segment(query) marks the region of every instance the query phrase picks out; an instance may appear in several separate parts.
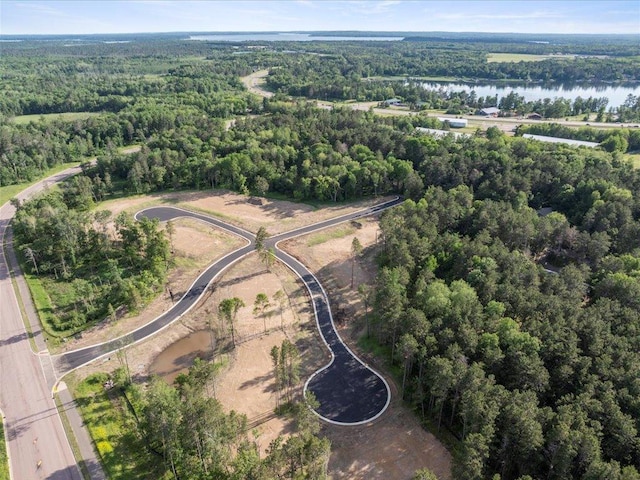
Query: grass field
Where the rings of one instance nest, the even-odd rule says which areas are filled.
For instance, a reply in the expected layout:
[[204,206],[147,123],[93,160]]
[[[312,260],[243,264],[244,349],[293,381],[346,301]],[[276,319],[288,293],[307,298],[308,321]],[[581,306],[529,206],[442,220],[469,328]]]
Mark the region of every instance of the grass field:
[[506,62],[529,62],[545,60],[553,57],[549,55],[523,54],[506,53],[490,53],[487,57],[487,63]]
[[92,116],[96,116],[102,114],[99,112],[69,112],[67,113],[37,114],[16,116],[11,119],[12,122],[18,124],[27,124],[31,122],[36,122],[42,119],[46,122],[51,122],[57,120],[71,121],[88,118]]
[[[83,325],[74,329],[64,330],[55,330],[56,318],[55,311],[67,307],[77,299],[77,295],[73,290],[71,284],[67,282],[58,282],[51,278],[45,277],[40,277],[26,272],[24,276],[27,283],[44,332],[47,337],[51,347],[57,346],[60,342],[62,338],[68,337],[81,330],[88,328],[88,325]],[[23,259],[21,259],[21,269],[25,272],[29,271],[29,267],[25,265]],[[53,305],[51,298],[57,298],[60,305]]]
[[337,239],[342,238],[355,233],[356,232],[356,228],[349,224],[343,224],[336,228],[331,229],[325,232],[321,232],[313,234],[308,237],[307,244],[309,247],[321,244],[333,239]]
[[19,184],[0,187],[0,206],[31,185],[42,179],[71,167],[79,165],[79,162],[72,162],[59,165],[46,171],[38,178],[32,181]]

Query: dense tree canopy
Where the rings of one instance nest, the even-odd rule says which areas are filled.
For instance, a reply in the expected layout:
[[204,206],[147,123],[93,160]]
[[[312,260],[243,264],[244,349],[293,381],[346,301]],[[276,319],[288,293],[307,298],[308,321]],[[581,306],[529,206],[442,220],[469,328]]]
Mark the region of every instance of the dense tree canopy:
[[[470,139],[454,143],[412,140],[411,157],[428,190],[418,202],[408,201],[383,217],[384,248],[376,288],[375,331],[409,373],[404,397],[460,438],[463,448],[456,467],[456,478],[488,478],[497,473],[503,478],[596,478],[605,470],[618,472],[606,478],[637,478],[640,465],[640,303],[640,247],[640,174],[603,152],[505,139],[499,135],[492,139]],[[554,212],[542,217],[534,210],[545,205]]]
[[[618,153],[639,147],[638,131],[622,128],[607,132],[548,125],[519,130],[602,142],[603,149],[584,149],[506,137],[495,127],[467,138],[434,138],[416,133],[415,126],[443,127],[438,120],[421,116],[387,118],[345,108],[319,109],[305,101],[289,102],[287,95],[326,99],[382,100],[398,95],[416,107],[447,108],[452,114],[499,103],[496,98],[475,98],[474,94],[425,91],[417,77],[438,76],[492,80],[621,82],[638,80],[637,39],[551,36],[552,44],[533,43],[512,34],[483,39],[462,33],[458,39],[411,36],[402,42],[238,44],[184,41],[179,35],[142,36],[117,48],[96,37],[78,49],[59,39],[5,44],[0,62],[2,103],[0,107],[0,186],[32,180],[48,168],[70,160],[98,159],[60,189],[19,207],[14,223],[16,242],[30,271],[41,279],[56,302],[55,331],[73,333],[100,319],[114,318],[120,306],[134,310],[162,288],[170,256],[168,243],[154,221],[135,222],[124,213],[115,219],[93,208],[109,196],[187,189],[224,188],[243,193],[278,194],[292,199],[335,202],[399,192],[408,201],[383,217],[380,268],[375,285],[358,288],[367,305],[367,330],[389,349],[392,360],[402,365],[402,396],[439,429],[446,428],[461,441],[454,476],[461,479],[576,478],[635,479],[640,468],[640,176]],[[144,406],[143,432],[175,478],[323,478],[329,445],[319,438],[306,406],[297,411],[303,424],[310,426],[303,434],[275,442],[262,462],[246,435],[246,419],[222,410],[187,377],[176,388],[152,381]],[[548,117],[605,112],[606,99],[547,99],[533,104],[514,94],[501,98],[499,107],[520,114],[535,111]],[[272,353],[279,392],[290,400],[297,357],[287,344]],[[270,69],[267,85],[278,94],[262,101],[247,92],[237,78],[264,67]],[[489,53],[566,54],[536,62],[488,62]],[[638,98],[631,96],[615,113],[622,122],[639,120]],[[24,123],[12,121],[14,115],[78,113],[72,120],[43,118]],[[124,155],[117,147],[140,144],[140,152]]]

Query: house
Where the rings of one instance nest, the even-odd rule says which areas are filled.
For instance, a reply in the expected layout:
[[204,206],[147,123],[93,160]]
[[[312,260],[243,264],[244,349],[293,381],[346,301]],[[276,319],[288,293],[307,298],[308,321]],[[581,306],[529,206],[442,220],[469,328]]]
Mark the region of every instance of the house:
[[478,115],[482,115],[488,117],[496,117],[500,114],[500,109],[496,107],[488,107],[483,109],[479,110]]
[[444,123],[444,122],[448,122],[451,128],[463,128],[467,127],[468,123],[468,119],[454,118],[449,118],[439,117],[438,120]]
[[544,217],[548,215],[554,211],[552,207],[543,207],[537,210],[537,215],[541,217]]
[[397,106],[401,105],[402,101],[400,99],[396,98],[392,98],[390,99],[384,100],[382,103],[386,106]]
[[540,120],[543,118],[542,115],[534,112],[528,115],[527,118],[533,120]]

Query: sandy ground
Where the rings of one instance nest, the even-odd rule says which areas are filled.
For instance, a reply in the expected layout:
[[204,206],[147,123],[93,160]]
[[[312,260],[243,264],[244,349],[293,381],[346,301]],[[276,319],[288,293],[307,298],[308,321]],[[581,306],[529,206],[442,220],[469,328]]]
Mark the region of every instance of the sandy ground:
[[[306,289],[285,266],[275,264],[269,272],[255,255],[250,255],[227,270],[216,282],[199,305],[177,322],[151,338],[127,349],[127,359],[134,377],[144,381],[160,358],[168,348],[191,334],[214,327],[219,345],[226,353],[218,357],[224,365],[215,382],[216,397],[227,409],[246,414],[263,453],[273,439],[289,431],[289,422],[272,415],[276,402],[270,352],[271,348],[287,338],[296,344],[301,354],[303,381],[314,371],[327,363],[329,356],[319,337]],[[333,479],[409,479],[417,469],[428,467],[442,479],[450,479],[451,456],[435,437],[421,428],[417,418],[401,405],[396,394],[387,412],[373,424],[357,427],[324,426],[323,431],[333,442],[329,470]],[[342,311],[341,335],[354,350],[357,335],[361,333],[361,324],[351,320],[361,313],[358,295],[351,287],[351,242],[356,235],[365,249],[362,256],[354,265],[354,285],[372,282],[375,275],[373,257],[378,229],[377,220],[362,219],[286,242],[285,248],[308,265],[319,277],[329,294],[334,312]],[[263,205],[249,204],[247,197],[221,192],[205,193],[198,192],[171,195],[164,199],[168,203],[208,212],[252,231],[264,226],[273,234],[359,209],[364,205],[321,209],[289,202],[265,200]],[[178,220],[175,225],[174,246],[179,267],[169,280],[174,293],[184,291],[204,266],[240,245],[240,240],[193,220]],[[120,320],[114,324],[97,327],[73,342],[74,347],[95,342],[143,324],[171,305],[166,292],[138,316]],[[247,305],[239,310],[235,325],[237,347],[233,349],[228,325],[222,325],[216,313],[220,300],[237,296]],[[131,212],[160,201],[160,197],[141,197],[134,200],[114,202],[107,206],[115,214],[123,210]],[[108,371],[119,367],[118,358],[85,367],[76,374],[82,377],[94,371]],[[265,292],[272,304],[263,316],[253,314],[255,296]],[[192,360],[188,343],[173,359],[174,374]],[[272,299],[277,290],[286,291],[287,301],[283,311]]]
[[268,98],[272,97],[274,94],[259,87],[266,82],[265,78],[268,76],[268,70],[264,69],[266,70],[257,71],[245,77],[242,77],[241,80],[249,92],[253,93],[260,96]]
[[[402,405],[397,393],[397,387],[389,376],[385,375],[393,390],[392,401],[387,411],[375,423],[358,427],[340,427],[326,424],[323,431],[332,440],[332,453],[328,469],[333,479],[382,479],[399,480],[410,479],[416,470],[427,467],[441,479],[451,479],[451,455],[433,435],[422,428],[419,421],[411,411]],[[357,338],[364,333],[362,320],[363,308],[357,292],[357,285],[364,283],[372,284],[375,278],[375,264],[374,259],[379,226],[376,218],[367,218],[348,224],[349,228],[337,227],[321,232],[328,237],[336,237],[316,245],[320,232],[286,242],[283,247],[298,258],[317,274],[331,300],[331,307],[339,327],[341,337],[353,351],[358,352]],[[364,249],[362,255],[354,264],[350,255],[353,237],[357,237]],[[386,367],[367,354],[367,362],[384,374]],[[351,288],[352,266],[354,275],[354,289]]]

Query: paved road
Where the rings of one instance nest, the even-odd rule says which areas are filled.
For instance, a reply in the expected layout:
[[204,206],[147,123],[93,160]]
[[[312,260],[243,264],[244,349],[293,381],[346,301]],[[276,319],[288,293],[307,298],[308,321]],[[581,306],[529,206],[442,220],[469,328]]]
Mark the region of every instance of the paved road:
[[68,372],[96,359],[105,356],[126,345],[140,341],[158,332],[178,319],[190,310],[198,301],[210,283],[224,270],[236,261],[254,250],[253,235],[237,227],[230,225],[208,216],[172,207],[152,207],[137,213],[136,220],[143,217],[154,218],[164,221],[180,217],[190,217],[213,225],[243,238],[247,241],[247,245],[230,253],[206,269],[193,283],[184,295],[172,308],[142,327],[121,337],[99,344],[53,356],[52,357],[57,371],[61,377]]
[[[390,390],[384,379],[358,359],[344,344],[335,329],[326,293],[315,276],[297,260],[278,248],[279,241],[302,235],[347,221],[374,214],[401,202],[397,199],[356,212],[295,230],[269,238],[265,243],[266,248],[274,247],[277,257],[297,274],[305,284],[311,296],[318,327],[325,343],[332,353],[331,363],[314,374],[304,387],[314,393],[320,405],[317,412],[320,417],[332,423],[351,425],[369,422],[384,412],[390,400]],[[61,375],[103,356],[107,355],[121,347],[141,340],[158,332],[182,316],[194,306],[213,280],[223,271],[235,262],[255,250],[254,235],[242,229],[205,215],[173,207],[152,207],[137,213],[135,218],[148,217],[165,221],[181,217],[194,218],[230,232],[247,240],[247,245],[230,253],[212,265],[201,274],[174,307],[146,325],[122,337],[104,343],[65,353],[53,357],[57,371]]]
[[[35,355],[31,349],[11,280],[4,251],[0,248],[0,406],[4,414],[11,473],[14,480],[27,479],[79,480],[81,476],[67,439],[51,394],[45,372],[52,370],[45,351],[42,355]],[[76,173],[80,170],[76,168],[67,170],[36,184],[21,193],[18,197],[24,199],[43,189],[50,183],[54,183]],[[0,207],[0,245],[11,236],[6,232],[16,209],[8,203]]]
[[365,364],[344,344],[335,327],[327,295],[317,278],[299,261],[278,248],[278,243],[284,240],[316,231],[341,223],[377,213],[400,203],[401,199],[396,199],[350,214],[305,227],[269,238],[265,243],[266,247],[275,247],[276,256],[300,277],[310,294],[318,328],[324,341],[331,353],[331,362],[313,374],[306,382],[304,389],[312,392],[320,404],[316,413],[327,422],[344,425],[357,425],[372,421],[385,411],[390,401],[391,395],[388,384],[379,374]]

